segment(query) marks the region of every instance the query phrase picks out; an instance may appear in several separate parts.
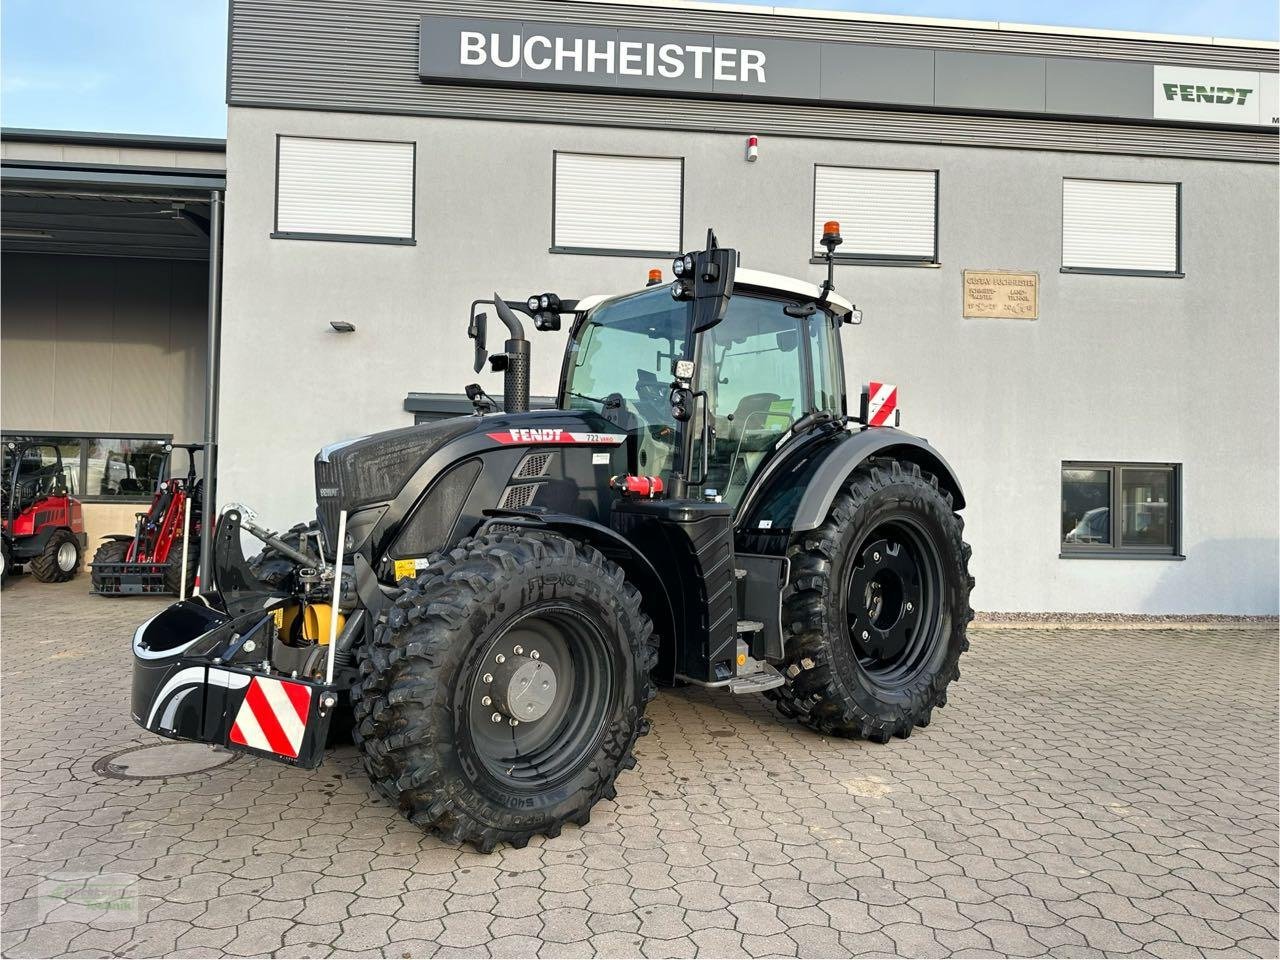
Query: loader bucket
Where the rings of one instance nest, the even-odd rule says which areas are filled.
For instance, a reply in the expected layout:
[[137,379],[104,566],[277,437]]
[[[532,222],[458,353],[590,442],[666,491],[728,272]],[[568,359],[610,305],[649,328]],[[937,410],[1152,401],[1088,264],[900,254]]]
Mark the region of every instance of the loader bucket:
[[320,765],[337,695],[332,685],[273,672],[269,660],[273,633],[271,611],[257,611],[235,618],[197,599],[175,603],[139,627],[133,639],[134,665],[132,695],[132,719],[146,730],[173,739],[213,744],[307,769]]

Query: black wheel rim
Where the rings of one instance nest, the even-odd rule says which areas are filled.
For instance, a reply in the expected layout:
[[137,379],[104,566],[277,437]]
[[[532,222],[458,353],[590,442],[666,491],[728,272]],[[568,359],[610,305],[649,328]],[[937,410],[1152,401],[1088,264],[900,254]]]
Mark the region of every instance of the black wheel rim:
[[[506,788],[539,792],[572,775],[592,757],[604,732],[618,685],[614,652],[599,627],[574,608],[563,605],[547,605],[522,611],[488,644],[474,666],[460,678],[461,712],[466,716],[463,733],[483,769]],[[535,701],[511,694],[512,689],[531,676],[538,687],[550,680],[554,692],[547,700]],[[529,720],[525,712],[532,704],[537,718]]]
[[940,555],[929,536],[913,521],[905,517],[888,518],[875,526],[856,548],[845,579],[845,617],[850,644],[864,673],[880,684],[895,686],[907,685],[930,662],[941,640],[942,571]]

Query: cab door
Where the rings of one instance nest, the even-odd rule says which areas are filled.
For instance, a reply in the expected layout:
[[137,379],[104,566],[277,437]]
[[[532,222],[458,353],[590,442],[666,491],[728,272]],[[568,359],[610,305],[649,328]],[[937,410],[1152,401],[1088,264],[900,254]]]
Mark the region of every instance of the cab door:
[[[788,316],[784,310],[789,301],[735,291],[722,322],[699,335],[699,389],[705,396],[707,423],[706,467],[700,487],[703,498],[723,500],[736,508],[765,459],[797,420],[814,409],[844,412],[839,388],[831,320],[823,311],[807,319]],[[702,467],[703,454],[700,442],[694,442],[693,475]]]

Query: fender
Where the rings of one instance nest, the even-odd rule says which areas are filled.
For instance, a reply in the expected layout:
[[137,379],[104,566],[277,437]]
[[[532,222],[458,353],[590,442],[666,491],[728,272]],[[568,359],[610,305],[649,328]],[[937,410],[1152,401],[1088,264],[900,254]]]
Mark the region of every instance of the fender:
[[621,568],[640,593],[644,612],[650,616],[660,640],[659,675],[669,665],[668,683],[673,677],[676,639],[676,619],[670,596],[662,579],[649,559],[627,540],[611,528],[578,516],[532,509],[498,514],[491,511],[489,518],[476,535],[482,535],[488,527],[496,524],[547,529],[593,546]]
[[961,510],[966,502],[955,472],[941,455],[925,440],[895,428],[885,427],[845,433],[818,447],[798,446],[796,454],[804,454],[793,468],[775,471],[772,480],[744,505],[746,509],[740,515],[738,526],[743,532],[790,530],[794,532],[815,529],[823,523],[840,488],[853,471],[869,458],[877,456],[892,457],[915,464],[937,477],[939,486],[951,496],[954,509]]

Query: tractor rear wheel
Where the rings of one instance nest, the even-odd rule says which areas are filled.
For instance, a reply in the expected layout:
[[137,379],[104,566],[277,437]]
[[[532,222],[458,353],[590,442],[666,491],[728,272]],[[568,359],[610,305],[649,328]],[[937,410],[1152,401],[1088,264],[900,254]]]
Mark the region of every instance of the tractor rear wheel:
[[11,553],[9,543],[7,537],[0,537],[0,587],[6,582],[9,576],[12,563]]
[[108,596],[115,594],[117,576],[107,574],[99,569],[99,564],[116,564],[124,561],[131,543],[124,540],[108,540],[101,544],[96,551],[91,564],[91,580],[93,591],[100,594],[106,592]]
[[547,533],[503,533],[467,540],[421,573],[377,626],[372,642],[359,649],[360,678],[351,691],[356,721],[354,736],[373,784],[413,822],[453,842],[469,842],[485,853],[502,841],[523,847],[533,835],[558,836],[564,823],[586,824],[596,801],[615,797],[615,777],[633,766],[636,739],[649,730],[644,708],[656,693],[650,675],[656,660],[656,639],[637,590],[626,581],[622,570],[593,548]]
[[193,545],[187,555],[186,584],[185,594],[181,590],[183,577],[182,572],[182,552],[184,548],[184,538],[178,536],[172,542],[169,552],[169,564],[164,575],[164,582],[166,591],[175,595],[191,596],[193,590],[199,564],[198,545]]
[[79,569],[81,558],[80,546],[75,536],[68,530],[63,529],[57,531],[52,535],[42,551],[30,561],[30,570],[39,582],[64,582],[73,578]]
[[892,736],[907,737],[915,727],[928,726],[934,708],[946,705],[948,684],[959,677],[958,658],[969,646],[965,631],[974,614],[969,602],[973,581],[967,568],[971,550],[963,541],[963,521],[954,511],[950,495],[916,464],[877,458],[856,469],[837,495],[822,526],[796,535],[788,552],[791,563],[783,615],[786,637],[785,685],[769,693],[782,711],[823,734],[887,742]]

